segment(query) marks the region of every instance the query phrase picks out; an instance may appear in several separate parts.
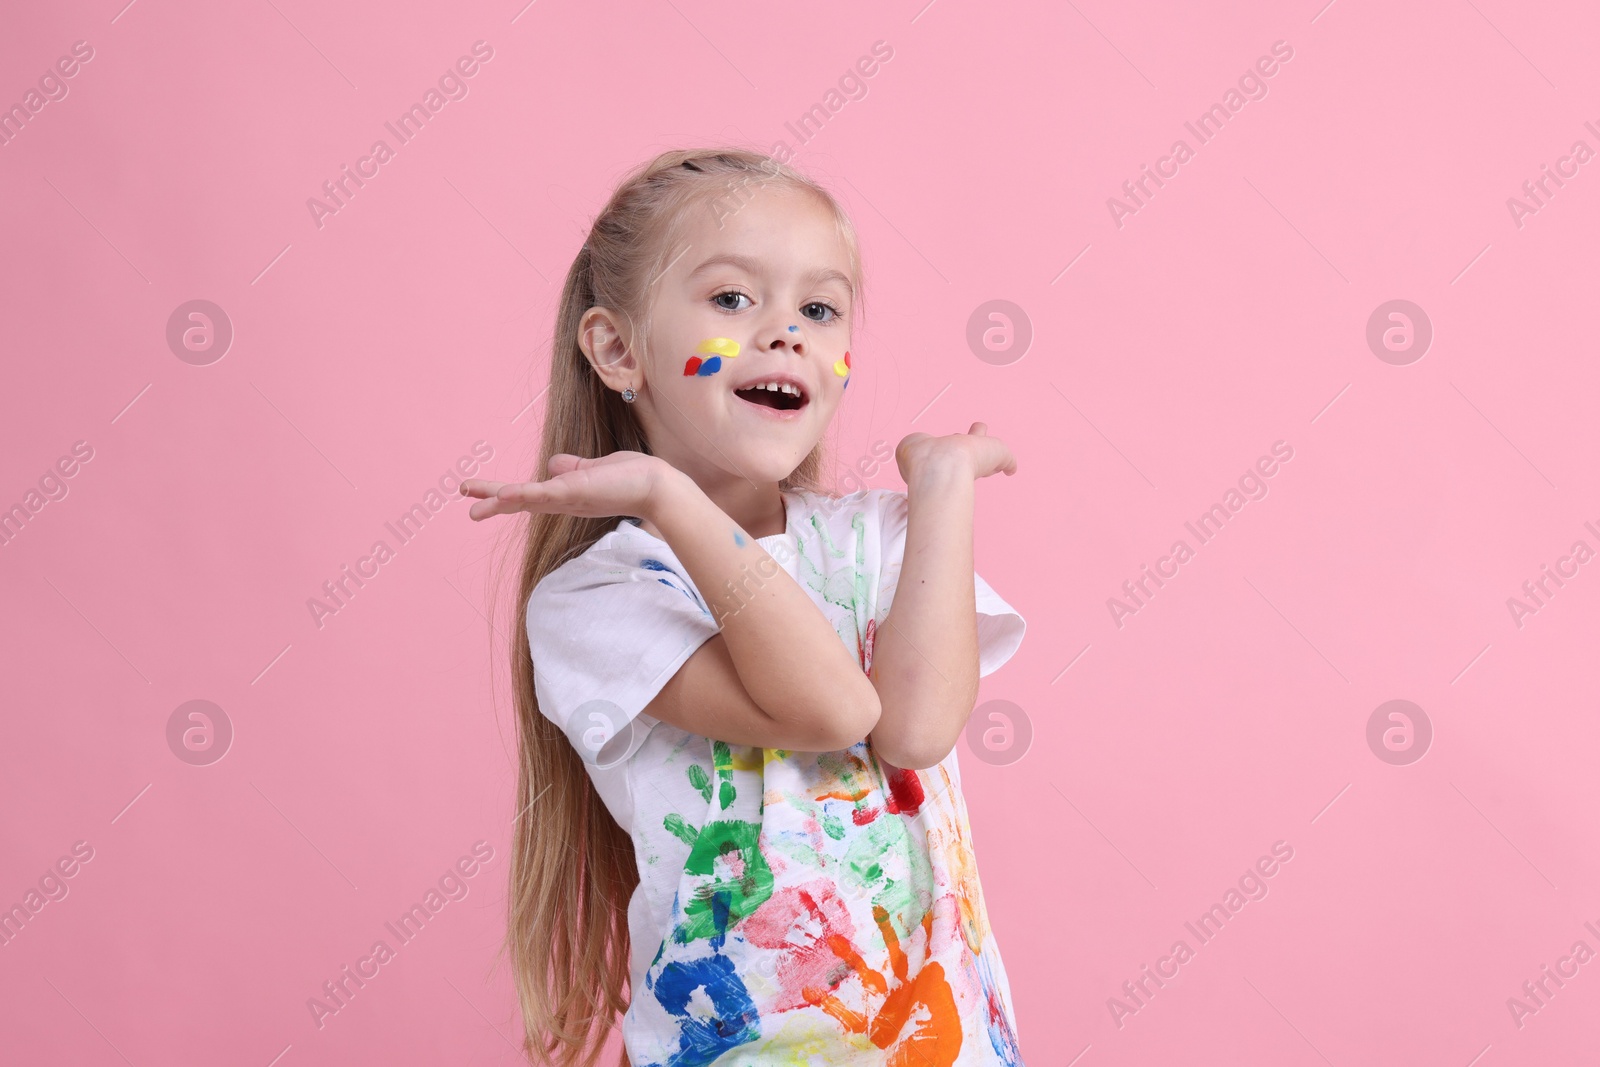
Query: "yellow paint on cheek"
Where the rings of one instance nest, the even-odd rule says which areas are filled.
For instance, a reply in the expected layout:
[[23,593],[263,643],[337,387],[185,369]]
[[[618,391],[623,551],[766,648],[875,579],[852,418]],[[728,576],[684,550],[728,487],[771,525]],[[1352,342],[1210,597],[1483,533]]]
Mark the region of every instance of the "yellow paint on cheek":
[[723,337],[705,339],[697,346],[696,352],[731,358],[738,357],[740,350],[740,345],[732,339]]

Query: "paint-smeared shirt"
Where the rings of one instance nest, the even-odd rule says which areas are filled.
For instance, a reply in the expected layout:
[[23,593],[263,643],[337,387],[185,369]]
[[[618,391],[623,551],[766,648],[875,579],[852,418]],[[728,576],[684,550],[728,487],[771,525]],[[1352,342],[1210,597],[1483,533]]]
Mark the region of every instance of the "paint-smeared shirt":
[[[529,597],[527,627],[541,712],[566,732],[612,815],[631,832],[641,880],[629,904],[631,1003],[623,1022],[623,1040],[634,1067],[878,1064],[938,1067],[1021,1064],[1011,994],[980,887],[955,751],[928,770],[897,769],[880,761],[866,739],[840,752],[806,753],[731,744],[685,732],[642,712],[668,679],[718,627],[670,546],[625,518],[583,553],[545,576]],[[756,540],[810,595],[867,672],[877,630],[888,614],[900,574],[908,516],[906,493],[874,488],[840,498],[785,490],[786,531]],[[1020,615],[974,574],[980,675],[992,673],[1016,652],[1026,627]]]

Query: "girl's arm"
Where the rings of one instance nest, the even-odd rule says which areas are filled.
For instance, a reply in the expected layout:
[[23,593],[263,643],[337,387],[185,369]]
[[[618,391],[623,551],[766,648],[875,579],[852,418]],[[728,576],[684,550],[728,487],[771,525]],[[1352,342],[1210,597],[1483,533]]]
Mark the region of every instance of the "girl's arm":
[[867,736],[879,719],[879,694],[857,660],[807,594],[748,532],[744,531],[685,474],[667,466],[649,496],[647,517],[673,550],[722,629],[691,656],[647,708],[651,715],[687,730],[733,743],[822,751],[844,748]]
[[881,702],[881,714],[871,736],[874,749],[891,765],[909,770],[934,767],[952,750],[976,702],[979,673],[973,551],[974,479],[969,465],[949,461],[929,463],[908,479],[908,515],[902,567],[890,611],[875,637],[871,677]]
[[890,611],[875,636],[871,678],[881,701],[881,713],[870,737],[880,756],[894,767],[919,770],[934,767],[952,750],[977,701],[979,671],[973,543],[975,479],[1018,470],[1015,458],[1003,441],[988,435],[985,423],[975,422],[968,433],[935,437],[921,432],[908,435],[896,449],[896,460],[907,486],[908,512],[902,567]]

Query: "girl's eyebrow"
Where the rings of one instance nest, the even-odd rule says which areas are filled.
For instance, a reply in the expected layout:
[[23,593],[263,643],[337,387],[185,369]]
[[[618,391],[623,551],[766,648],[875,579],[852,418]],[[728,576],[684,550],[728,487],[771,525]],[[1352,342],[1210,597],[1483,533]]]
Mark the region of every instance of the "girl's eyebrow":
[[[717,266],[733,266],[755,276],[764,273],[762,264],[752,257],[736,253],[726,253],[713,256],[700,263],[687,277],[691,280]],[[819,268],[805,274],[801,280],[806,282],[821,281],[835,281],[843,285],[846,291],[853,296],[854,290],[850,280],[846,275],[834,268]]]

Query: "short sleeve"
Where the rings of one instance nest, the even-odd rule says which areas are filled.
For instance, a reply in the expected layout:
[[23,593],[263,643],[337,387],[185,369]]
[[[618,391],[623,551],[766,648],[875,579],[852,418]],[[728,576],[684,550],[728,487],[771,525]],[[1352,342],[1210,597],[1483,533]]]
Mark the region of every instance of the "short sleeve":
[[633,756],[658,721],[642,710],[703,642],[720,630],[678,561],[664,547],[630,547],[630,539],[606,536],[585,554],[567,562],[540,581],[528,599],[526,627],[540,712],[564,732],[585,761],[598,770],[613,768]]
[[[988,675],[1007,662],[1020,646],[1025,632],[1025,619],[976,572],[974,578],[980,677]],[[904,553],[909,511],[909,499],[906,493],[892,490],[874,490],[879,496],[881,566],[876,617],[879,625],[888,614],[899,579]]]

